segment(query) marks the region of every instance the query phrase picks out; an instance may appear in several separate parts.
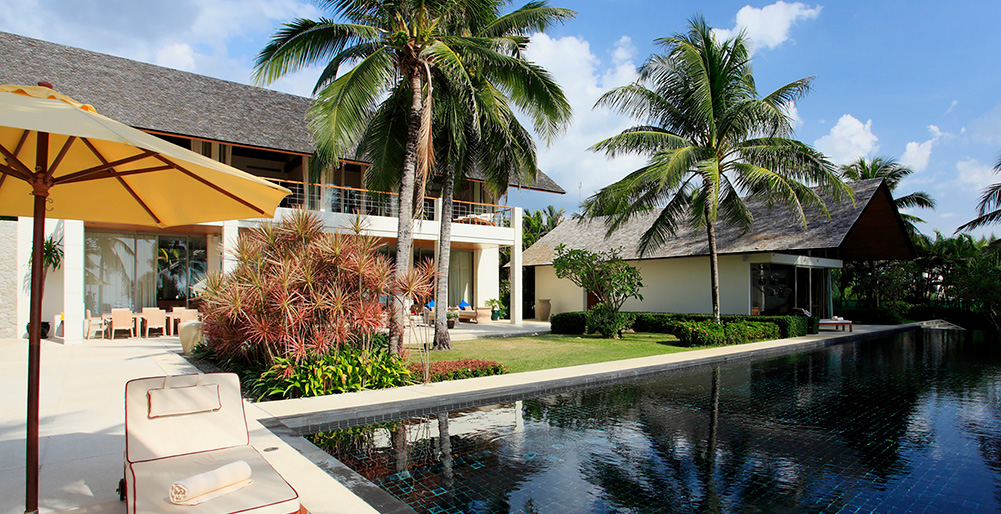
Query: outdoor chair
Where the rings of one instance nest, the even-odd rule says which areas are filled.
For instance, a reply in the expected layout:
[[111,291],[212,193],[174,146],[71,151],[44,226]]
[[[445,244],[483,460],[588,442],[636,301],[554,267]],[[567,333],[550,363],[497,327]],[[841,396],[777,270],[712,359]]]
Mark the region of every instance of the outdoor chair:
[[142,309],[142,318],[144,322],[144,337],[148,338],[150,329],[159,329],[162,335],[166,335],[166,312],[158,308],[152,307],[146,307]]
[[[119,484],[119,495],[126,503],[128,513],[237,513],[291,514],[300,512],[299,495],[251,444],[238,377],[233,372],[152,377],[130,380],[125,387],[125,475]],[[179,505],[177,494],[179,486],[189,486],[188,492],[193,496],[188,504]]]
[[92,335],[95,331],[100,332],[102,338],[104,337],[104,333],[107,327],[106,320],[101,316],[93,316],[90,310],[86,310],[87,333],[86,338],[90,339]]
[[122,308],[111,308],[111,320],[108,328],[109,338],[114,339],[116,331],[127,330],[130,332],[131,337],[135,337],[135,325],[134,318],[130,309]]

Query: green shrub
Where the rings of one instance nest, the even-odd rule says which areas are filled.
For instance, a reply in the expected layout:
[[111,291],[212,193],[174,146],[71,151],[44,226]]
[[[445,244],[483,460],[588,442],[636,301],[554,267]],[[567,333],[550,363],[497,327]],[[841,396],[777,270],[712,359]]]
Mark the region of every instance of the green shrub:
[[778,338],[780,334],[779,326],[770,322],[733,321],[719,324],[712,321],[683,321],[675,322],[674,333],[678,338],[681,346],[718,346],[731,345]]
[[819,324],[821,318],[818,316],[811,316],[807,318],[808,325],[807,330],[807,334],[818,334],[820,325]]
[[[462,359],[464,360],[430,362],[429,378],[431,382],[436,382],[505,374],[507,369],[498,362],[478,359]],[[421,377],[423,373],[423,363],[411,363],[408,368],[413,376]]]
[[585,333],[599,333],[602,337],[609,338],[619,338],[624,330],[628,329],[633,323],[635,316],[631,314],[622,313],[611,307],[603,303],[599,303],[587,311],[585,318],[586,322]]
[[[670,333],[669,329],[674,323],[682,321],[693,322],[711,321],[712,317],[707,314],[652,313],[632,313],[636,317],[632,328],[638,332]],[[780,333],[779,337],[784,338],[801,336],[808,333],[809,323],[807,318],[796,316],[762,316],[740,315],[722,315],[721,320],[725,323],[739,321],[762,322],[772,323],[778,326]]]
[[297,364],[290,359],[276,356],[274,365],[260,375],[253,385],[254,393],[261,399],[279,399],[318,396],[370,389],[378,389],[408,385],[411,381],[411,374],[402,358],[383,349],[365,350],[347,347],[321,356],[306,359]]
[[585,312],[568,312],[563,313],[554,314],[550,317],[551,327],[551,331],[556,334],[584,334],[587,325]]

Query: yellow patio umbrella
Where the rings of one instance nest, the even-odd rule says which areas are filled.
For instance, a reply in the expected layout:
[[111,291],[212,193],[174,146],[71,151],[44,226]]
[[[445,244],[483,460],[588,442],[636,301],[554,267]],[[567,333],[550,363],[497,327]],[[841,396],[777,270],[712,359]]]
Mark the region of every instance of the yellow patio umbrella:
[[232,219],[272,217],[278,204],[291,191],[98,114],[93,108],[56,92],[46,82],[35,86],[0,85],[0,215],[34,217],[29,335],[28,384],[26,512],[37,512],[38,480],[38,406],[42,272],[42,250],[45,217],[163,227]]

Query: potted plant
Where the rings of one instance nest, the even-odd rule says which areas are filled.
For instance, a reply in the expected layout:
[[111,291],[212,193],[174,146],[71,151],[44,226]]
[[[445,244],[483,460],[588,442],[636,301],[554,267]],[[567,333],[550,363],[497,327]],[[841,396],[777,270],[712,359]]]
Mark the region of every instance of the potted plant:
[[503,304],[497,299],[490,299],[485,302],[487,306],[491,309],[491,320],[494,321],[499,320],[500,316],[500,310]]
[[[56,239],[52,235],[44,241],[42,249],[42,261],[43,265],[42,276],[42,282],[44,285],[47,275],[49,269],[58,270],[61,266],[61,262],[63,257],[62,238]],[[40,321],[40,338],[46,338],[50,329],[50,323],[46,321]],[[26,327],[26,331],[29,330],[30,322]],[[31,263],[31,258],[29,258],[29,266]],[[44,286],[42,290],[44,293]]]
[[458,318],[459,318],[459,312],[449,311],[446,314],[447,328],[451,329],[454,328]]

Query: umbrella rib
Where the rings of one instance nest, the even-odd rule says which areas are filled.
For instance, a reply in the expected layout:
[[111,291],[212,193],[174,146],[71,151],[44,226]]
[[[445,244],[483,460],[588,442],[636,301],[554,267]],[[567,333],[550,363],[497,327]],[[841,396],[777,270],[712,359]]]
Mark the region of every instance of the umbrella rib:
[[195,174],[181,166],[171,161],[159,153],[153,156],[159,160],[207,186],[224,195],[263,215],[267,215],[265,211],[245,200],[209,181]]
[[52,163],[49,167],[50,176],[54,174],[56,169],[61,162],[65,156],[69,148],[75,140],[77,136],[69,136],[61,149]]
[[14,150],[13,155],[17,156],[20,152],[27,139],[29,134],[29,130],[24,130],[18,143]]
[[26,174],[20,170],[7,165],[0,165],[0,172],[5,176],[10,175],[27,182],[31,182],[31,176]]
[[123,177],[133,175],[173,169],[172,167],[164,165],[125,171],[115,171],[113,172],[106,170],[98,175],[92,174],[82,177],[71,177],[67,176],[55,182],[59,184],[65,184],[107,178]]
[[31,177],[35,174],[32,171],[4,146],[0,144],[0,151],[6,158],[8,162],[6,167],[12,171],[18,171],[23,175],[19,175],[16,173],[10,173],[26,181],[31,181]]
[[[152,211],[148,206],[137,194],[122,177],[118,176],[113,167],[108,167],[107,170],[113,173],[114,178],[124,187],[135,200],[149,215],[158,225],[161,221]],[[106,166],[110,164],[104,157],[90,142],[87,138],[81,138],[84,143],[97,158]]]
[[[142,153],[115,161],[109,163],[101,157],[101,160],[104,164],[74,173],[66,175],[55,181],[55,183],[60,183],[80,177],[85,177],[95,173],[109,170],[117,166],[123,165],[152,156],[154,152],[143,149]],[[91,151],[91,152],[100,157],[100,155],[96,149],[87,138],[80,138]]]

